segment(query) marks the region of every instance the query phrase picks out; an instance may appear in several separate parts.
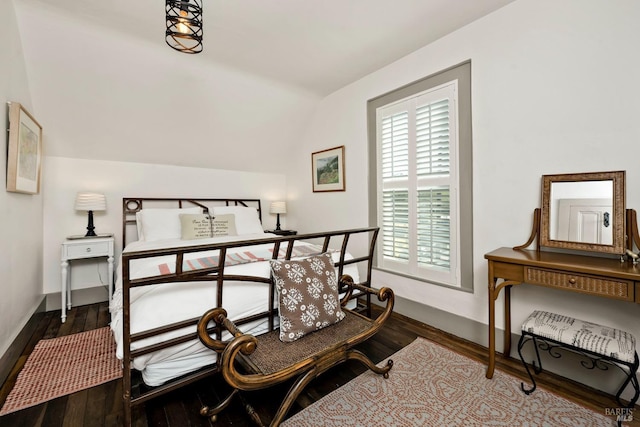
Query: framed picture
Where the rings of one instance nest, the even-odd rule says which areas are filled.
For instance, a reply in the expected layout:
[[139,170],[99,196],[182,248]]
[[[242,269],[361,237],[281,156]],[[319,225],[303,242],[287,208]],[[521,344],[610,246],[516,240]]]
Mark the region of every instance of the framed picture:
[[312,170],[313,192],[345,191],[344,146],[342,146],[312,153]]
[[42,128],[30,113],[18,103],[12,102],[9,105],[9,136],[7,160],[7,191],[31,194],[38,194],[40,190],[42,151]]

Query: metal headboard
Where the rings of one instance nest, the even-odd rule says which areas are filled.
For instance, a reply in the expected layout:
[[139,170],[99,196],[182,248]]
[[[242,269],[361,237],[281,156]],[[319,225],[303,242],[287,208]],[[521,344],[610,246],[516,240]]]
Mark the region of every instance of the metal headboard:
[[[204,213],[206,213],[215,206],[235,206],[256,207],[260,221],[262,221],[261,200],[259,199],[205,198],[152,198],[130,197],[123,197],[123,204],[122,229],[123,248],[130,241],[137,241],[136,214],[144,208],[184,208],[197,206],[202,208]],[[130,229],[130,239],[127,241],[127,230]]]

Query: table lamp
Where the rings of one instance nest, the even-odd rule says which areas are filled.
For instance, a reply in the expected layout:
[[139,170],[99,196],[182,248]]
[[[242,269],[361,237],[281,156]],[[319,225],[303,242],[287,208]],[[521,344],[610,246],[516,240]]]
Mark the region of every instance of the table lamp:
[[86,237],[92,237],[97,236],[94,230],[95,228],[93,222],[93,211],[106,211],[106,199],[103,194],[95,193],[81,193],[83,192],[77,194],[75,204],[75,210],[88,211],[88,223]]
[[275,201],[277,202],[272,202],[270,208],[270,213],[275,214],[273,213],[277,214],[277,218],[276,229],[274,230],[281,230],[280,225],[280,214],[286,214],[287,210],[286,209],[286,202],[284,201]]

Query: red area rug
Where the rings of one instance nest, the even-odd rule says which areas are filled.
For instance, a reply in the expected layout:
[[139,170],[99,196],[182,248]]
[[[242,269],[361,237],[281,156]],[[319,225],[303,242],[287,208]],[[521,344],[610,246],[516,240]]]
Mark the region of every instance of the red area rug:
[[49,400],[85,389],[116,379],[122,376],[121,362],[116,358],[116,346],[110,328],[104,327],[99,329],[47,340],[42,340],[38,342],[18,376],[16,383],[0,411],[0,416],[39,404]]
[[496,369],[493,379],[485,379],[486,365],[480,363],[430,341],[419,338],[390,357],[395,362],[387,380],[368,371],[289,418],[283,423],[282,427],[338,427],[350,426],[371,427],[424,427],[461,426],[468,427],[503,426],[603,427],[616,425],[614,418],[597,413],[545,390],[540,387],[528,397],[520,389],[520,380]]

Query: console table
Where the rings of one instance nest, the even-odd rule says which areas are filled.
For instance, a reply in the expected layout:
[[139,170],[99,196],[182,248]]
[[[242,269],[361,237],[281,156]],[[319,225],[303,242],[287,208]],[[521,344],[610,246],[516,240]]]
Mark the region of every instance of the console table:
[[511,318],[510,307],[512,287],[521,284],[536,285],[640,304],[640,265],[635,265],[628,261],[622,262],[618,259],[533,250],[506,248],[500,248],[484,255],[488,262],[489,330],[489,361],[486,377],[492,378],[495,366],[495,304],[501,290],[504,289],[504,311],[505,315],[504,336],[504,354],[509,356],[511,345]]

